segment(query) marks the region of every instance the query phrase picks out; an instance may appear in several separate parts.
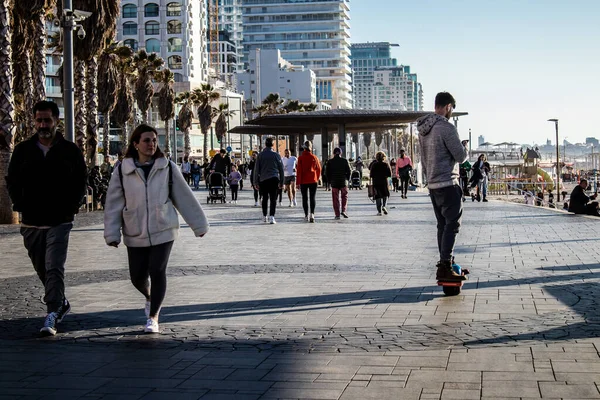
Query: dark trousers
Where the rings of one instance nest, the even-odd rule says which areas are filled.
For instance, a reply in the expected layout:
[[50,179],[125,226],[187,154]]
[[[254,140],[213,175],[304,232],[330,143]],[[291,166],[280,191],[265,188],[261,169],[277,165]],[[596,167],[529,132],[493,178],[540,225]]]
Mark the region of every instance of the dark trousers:
[[387,201],[387,197],[384,197],[380,198],[376,198],[376,204],[377,210],[380,214],[382,211],[382,207],[386,207]]
[[69,223],[52,227],[48,229],[26,228],[22,227],[20,231],[24,241],[24,245],[28,252],[29,257],[39,278],[44,285],[45,291],[44,300],[47,306],[47,313],[58,311],[62,305],[65,298],[65,290],[64,277],[70,231],[73,225]]
[[262,197],[262,206],[263,216],[267,216],[267,211],[268,205],[270,200],[269,216],[274,216],[276,209],[279,181],[278,177],[274,177],[260,182],[259,186],[260,190],[260,194]]
[[457,185],[436,189],[430,189],[430,196],[437,221],[437,235],[438,247],[440,255],[440,261],[451,261],[453,256],[453,252],[462,217],[462,189]]
[[232,201],[236,201],[238,197],[238,185],[236,184],[231,184],[230,187],[231,191]]
[[302,197],[302,203],[305,215],[308,216],[309,212],[309,193],[310,195],[310,214],[314,214],[316,202],[317,183],[313,183],[309,184],[301,184],[300,186]]
[[396,177],[392,177],[392,181],[393,189],[396,193],[399,189],[399,179]]
[[400,191],[402,195],[406,196],[407,194],[410,177],[409,175],[403,176],[405,175],[400,175]]
[[254,192],[254,196],[255,202],[258,202],[259,196],[259,191],[254,187],[253,187]]
[[[158,313],[165,297],[167,285],[166,270],[171,250],[174,242],[170,241],[159,245],[147,247],[127,247],[130,276],[131,281],[135,288],[143,294],[151,302],[150,313],[150,317],[155,317]],[[147,279],[150,278],[150,283]]]

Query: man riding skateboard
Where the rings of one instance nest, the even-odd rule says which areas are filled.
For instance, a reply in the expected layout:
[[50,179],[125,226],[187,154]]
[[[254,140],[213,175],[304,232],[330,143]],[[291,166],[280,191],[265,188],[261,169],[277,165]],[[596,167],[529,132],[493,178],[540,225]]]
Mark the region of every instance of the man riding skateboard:
[[453,268],[454,260],[453,253],[456,237],[459,231],[462,214],[462,197],[463,193],[459,183],[459,165],[469,158],[465,144],[461,142],[456,129],[448,120],[451,116],[456,104],[452,94],[445,92],[436,94],[435,103],[435,113],[422,117],[417,121],[417,125],[423,170],[427,179],[431,199],[437,221],[437,239],[440,259],[437,265],[436,280],[441,281],[461,281],[467,278]]

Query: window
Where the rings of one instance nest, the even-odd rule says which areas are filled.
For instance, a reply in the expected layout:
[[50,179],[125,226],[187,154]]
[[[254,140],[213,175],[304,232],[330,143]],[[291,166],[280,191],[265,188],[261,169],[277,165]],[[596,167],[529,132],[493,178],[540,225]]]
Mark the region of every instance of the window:
[[181,34],[182,32],[182,24],[180,21],[172,20],[167,22],[167,33],[170,34]]
[[124,41],[124,45],[125,45],[131,48],[132,50],[137,51],[138,49],[138,41],[134,39],[128,39]]
[[158,35],[159,33],[159,23],[155,21],[150,21],[145,24],[145,34],[148,35]]
[[123,34],[126,35],[137,35],[138,31],[138,28],[137,23],[131,22],[127,22],[123,24]]
[[182,69],[182,57],[177,55],[173,55],[175,56],[170,56],[168,59],[168,65],[170,69]]
[[174,73],[174,81],[177,82],[183,82],[183,75],[179,73]]
[[167,16],[181,16],[181,4],[179,3],[174,3],[169,3],[167,6]]
[[122,13],[122,17],[125,18],[136,18],[137,16],[137,8],[135,5],[131,4],[127,4],[123,6]]
[[150,39],[146,41],[146,52],[149,53],[160,53],[160,49],[161,45],[160,46],[160,41],[156,39]]
[[153,3],[149,3],[144,6],[144,16],[147,17],[158,17],[159,15],[159,8],[158,4]]
[[183,42],[181,38],[172,38],[168,39],[168,51],[171,52],[182,52],[182,44]]

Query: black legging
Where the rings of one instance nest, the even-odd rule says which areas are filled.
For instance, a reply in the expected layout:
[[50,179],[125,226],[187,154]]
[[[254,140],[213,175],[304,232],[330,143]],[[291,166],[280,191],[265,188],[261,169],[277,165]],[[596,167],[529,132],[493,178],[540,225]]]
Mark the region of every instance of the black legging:
[[300,186],[302,197],[302,203],[305,215],[308,216],[309,210],[309,204],[308,193],[310,190],[310,213],[314,215],[315,205],[316,201],[317,183],[313,183],[309,184],[301,184]]
[[406,196],[407,194],[410,177],[409,175],[400,175],[400,191],[402,195]]
[[238,197],[238,185],[236,184],[231,184],[230,187],[232,197],[232,201],[237,201]]
[[[173,244],[173,241],[149,247],[127,247],[130,276],[131,281],[138,291],[140,291],[151,302],[150,313],[151,318],[157,316],[165,297],[167,286],[166,269]],[[150,278],[150,283],[147,279]]]
[[253,185],[254,196],[255,202],[258,202],[259,196],[259,192],[253,184],[252,187]]
[[262,206],[263,216],[267,216],[268,203],[270,199],[270,203],[269,216],[274,216],[276,209],[276,203],[278,191],[279,181],[278,177],[274,177],[260,182],[259,186],[262,199]]

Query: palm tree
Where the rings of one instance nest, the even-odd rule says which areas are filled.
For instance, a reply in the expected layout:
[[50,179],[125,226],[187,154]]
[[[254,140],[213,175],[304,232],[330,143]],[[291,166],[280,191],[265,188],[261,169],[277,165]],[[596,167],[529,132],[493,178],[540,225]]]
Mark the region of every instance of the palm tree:
[[228,121],[231,116],[235,115],[235,111],[229,110],[229,105],[225,103],[220,103],[218,108],[213,108],[213,118],[216,118],[215,127],[215,133],[217,137],[217,140],[221,143],[226,134],[228,130]]
[[147,123],[148,117],[148,111],[152,104],[152,99],[154,95],[154,87],[152,81],[157,71],[161,68],[165,61],[160,56],[155,53],[148,54],[145,50],[141,49],[134,56],[133,62],[137,71],[137,76],[135,82],[135,94],[136,102],[141,113],[143,123]]
[[378,149],[378,150],[382,150],[381,149],[380,145],[381,146],[383,139],[383,133],[379,131],[377,132],[375,132],[375,143]]
[[[4,51],[0,51],[0,92],[3,96],[0,96],[0,176],[6,176],[11,155],[13,142],[14,122],[13,120],[14,108],[12,93],[12,77],[11,37],[11,20],[10,16],[12,4],[12,0],[0,0],[0,47]],[[0,224],[4,224],[15,223],[15,215],[12,211],[12,207],[5,180],[1,178],[0,183]]]
[[162,84],[161,88],[158,94],[158,109],[161,120],[164,121],[165,129],[165,154],[169,157],[171,156],[170,143],[170,134],[171,130],[169,126],[169,121],[174,119],[175,113],[175,93],[173,88],[174,78],[174,73],[168,69],[164,69],[157,74],[158,81]]
[[261,103],[267,107],[265,115],[278,114],[282,112],[280,108],[284,101],[278,93],[270,93]]
[[13,63],[13,74],[12,93],[15,103],[15,123],[17,128],[14,139],[15,144],[30,136],[33,132],[34,127],[33,122],[33,117],[30,111],[33,106],[34,89],[33,84],[31,58],[32,38],[30,26],[34,23],[26,15],[22,7],[16,7],[17,3],[22,6],[22,2],[13,2],[10,19],[11,19],[13,32],[10,41],[13,60],[18,60],[21,62]]
[[99,58],[98,89],[98,110],[103,116],[103,152],[105,157],[109,157],[110,144],[109,140],[110,122],[110,116],[116,105],[119,91],[119,80],[118,71],[119,57],[116,53],[118,48],[115,46],[104,50]]
[[[183,105],[182,106],[178,114],[179,129],[183,131],[184,135],[184,157],[189,155],[191,149],[189,131],[192,125],[193,117],[193,110],[192,112],[193,103],[195,100],[193,95],[188,91],[179,94],[176,98],[175,103]],[[202,155],[206,158],[206,152]],[[175,154],[175,158],[177,159],[177,154]]]
[[[213,116],[211,103],[218,100],[220,98],[220,94],[209,84],[202,84],[200,88],[196,88],[193,93],[195,100],[195,105],[197,105],[197,115],[199,120],[201,132],[204,136],[203,153],[203,157],[207,158],[208,152],[208,132],[212,124]],[[191,149],[186,148],[186,156]]]
[[132,121],[134,114],[133,110],[134,100],[130,81],[134,71],[132,63],[132,58],[133,52],[129,48],[124,46],[122,50],[119,54],[120,58],[118,65],[118,70],[119,76],[117,102],[111,116],[115,122],[121,129],[121,152],[123,153],[126,149],[128,138],[128,124]]
[[370,151],[371,139],[371,134],[370,132],[368,133],[363,133],[363,141],[367,151],[367,159],[370,159]]

